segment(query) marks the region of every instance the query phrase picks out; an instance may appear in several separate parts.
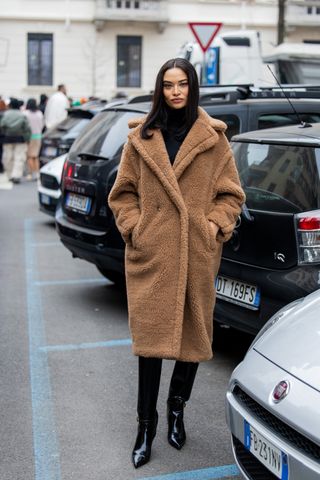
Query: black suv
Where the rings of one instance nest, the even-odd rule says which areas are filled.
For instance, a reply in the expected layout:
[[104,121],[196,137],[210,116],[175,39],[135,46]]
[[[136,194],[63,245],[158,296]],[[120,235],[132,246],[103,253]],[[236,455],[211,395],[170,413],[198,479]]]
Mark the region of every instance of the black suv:
[[[74,256],[82,258],[95,264],[101,273],[116,283],[124,282],[124,243],[115,225],[112,213],[107,204],[107,197],[115,180],[123,146],[128,134],[128,119],[145,115],[151,107],[148,103],[121,106],[106,110],[97,115],[72,146],[65,167],[62,182],[62,198],[60,207],[56,210],[56,225],[61,240]],[[257,213],[250,203],[252,188],[248,193],[248,204],[242,215],[242,224],[236,231],[231,241],[225,246],[220,276],[217,281],[218,297],[216,312],[216,320],[254,333],[260,328],[270,314],[291,298],[287,291],[280,292],[279,285],[287,276],[288,254],[282,243],[284,239],[281,233],[273,246],[272,254],[279,257],[272,262],[278,267],[285,267],[285,271],[277,272],[277,292],[279,299],[270,296],[268,300],[264,300],[264,286],[259,288],[258,278],[254,278],[252,273],[247,279],[245,274],[247,265],[252,264],[252,258],[247,260],[242,250],[248,248],[247,254],[259,246],[248,242],[248,238],[253,238],[255,242],[264,242],[265,224],[269,219],[267,233],[276,218],[281,217],[280,224],[289,214],[293,227],[296,211],[276,213],[267,209],[264,214]],[[294,123],[296,117],[286,99],[274,99],[275,91],[270,91],[271,100],[265,96],[266,90],[260,92],[263,97],[259,100],[255,90],[252,97],[249,89],[245,100],[243,87],[238,90],[233,88],[219,88],[201,95],[201,104],[209,114],[227,122],[233,132],[263,126],[268,122],[272,124]],[[320,121],[320,103],[306,99],[293,102],[303,121]],[[267,270],[265,276],[274,286],[272,272],[273,264],[258,257],[264,253],[262,248],[257,253],[256,265],[248,267],[257,273],[258,277]],[[294,296],[306,293],[301,286],[297,291],[298,280],[295,289],[291,284],[289,290]],[[234,289],[243,292],[243,298],[235,295],[234,291],[230,293],[232,278],[236,282]],[[314,131],[315,127],[303,130],[293,126],[299,133]],[[268,188],[264,184],[256,189],[277,189],[277,185]],[[246,141],[234,141],[235,148],[241,142],[241,146]],[[279,230],[279,225],[275,223],[275,236]],[[258,168],[255,174],[262,176]],[[298,273],[303,271],[299,263]],[[276,142],[280,141],[282,135],[278,136]],[[290,268],[295,261],[291,259]],[[284,262],[278,259],[284,256]],[[266,194],[261,195],[261,202]],[[220,284],[225,284],[224,291]],[[301,207],[300,212],[307,211]],[[294,204],[291,198],[288,203]],[[247,239],[244,246],[243,238]],[[295,242],[295,228],[293,232]]]

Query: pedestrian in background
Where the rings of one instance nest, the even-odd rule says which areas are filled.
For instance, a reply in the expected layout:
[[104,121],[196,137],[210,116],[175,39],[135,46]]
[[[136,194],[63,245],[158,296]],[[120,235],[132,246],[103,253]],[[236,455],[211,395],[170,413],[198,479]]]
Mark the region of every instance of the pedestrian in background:
[[47,129],[52,128],[66,118],[68,113],[68,109],[70,106],[69,100],[67,96],[67,91],[65,85],[60,84],[57,91],[49,98],[46,105],[44,114],[45,120],[45,125]]
[[28,120],[31,128],[31,138],[28,144],[27,155],[28,179],[36,180],[39,175],[39,154],[41,146],[42,131],[44,124],[44,119],[43,114],[37,106],[36,99],[31,98],[27,101],[26,108],[24,113]]
[[[2,153],[3,149],[2,144],[2,134],[0,129],[0,173],[3,173],[4,170],[2,160]],[[7,106],[1,95],[0,96],[0,121],[4,112],[7,108]]]
[[9,109],[4,113],[0,121],[0,127],[3,137],[3,164],[5,172],[10,180],[14,183],[20,183],[26,161],[27,151],[27,142],[29,142],[31,135],[31,129],[28,121],[26,117],[20,109],[21,101],[15,98],[11,98],[9,105]]
[[124,148],[117,178],[109,196],[109,204],[115,216],[117,226],[126,244],[125,258],[129,319],[134,354],[139,356],[138,404],[138,431],[131,459],[136,469],[150,460],[152,442],[156,434],[158,415],[156,407],[161,373],[162,359],[176,360],[171,379],[167,401],[168,443],[180,451],[186,439],[183,417],[185,404],[190,397],[199,362],[212,359],[213,312],[215,300],[215,279],[220,263],[223,243],[231,237],[244,197],[230,146],[224,132],[227,126],[222,122],[210,117],[203,109],[198,107],[199,89],[197,74],[193,66],[185,59],[178,58],[167,61],[159,71],[156,81],[152,107],[147,117],[128,123],[133,129]]
[[48,99],[48,96],[46,94],[42,94],[40,95],[39,110],[44,114]]

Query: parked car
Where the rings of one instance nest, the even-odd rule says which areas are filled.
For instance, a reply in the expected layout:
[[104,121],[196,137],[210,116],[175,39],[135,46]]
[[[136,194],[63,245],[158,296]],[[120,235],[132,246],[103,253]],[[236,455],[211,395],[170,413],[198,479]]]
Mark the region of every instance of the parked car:
[[286,304],[319,288],[320,284],[319,268],[320,256],[320,124],[311,124],[304,129],[299,125],[249,132],[233,137],[232,146],[241,181],[246,194],[246,204],[241,216],[241,223],[235,231],[231,240],[224,246],[222,262],[216,282],[217,300],[215,311],[215,320],[254,334],[258,332],[270,316]]
[[319,414],[320,396],[320,349],[319,328],[320,290],[317,291],[284,307],[269,320],[255,339],[242,362],[232,373],[226,397],[226,411],[227,423],[231,433],[233,452],[236,461],[244,478],[248,480],[274,479],[291,480],[318,480],[320,476],[320,418]]
[[44,132],[40,153],[40,166],[44,165],[58,156],[68,152],[72,144],[84,128],[97,113],[107,108],[128,103],[135,103],[149,101],[151,100],[151,94],[146,94],[134,96],[115,98],[109,101],[100,99],[89,101],[79,106],[70,108],[68,114],[67,118],[54,127]]
[[[108,105],[107,101],[103,100],[96,100],[87,102],[78,107],[73,107],[69,109],[67,118],[65,119],[56,126],[46,130],[43,136],[39,158],[40,160],[40,167],[48,163],[48,162],[61,155],[68,152],[72,144],[83,129],[90,121],[94,116]],[[120,103],[124,103],[126,101],[118,99]]]
[[[63,170],[64,161],[66,157],[66,152],[58,157],[51,160],[43,165],[40,170],[40,178],[38,182],[38,191],[39,207],[41,211],[51,216],[55,216],[56,207],[61,196],[61,191],[60,187]],[[84,120],[81,116],[85,112],[91,112],[93,116],[102,109],[108,108],[126,103],[137,103],[143,101],[150,101],[152,95],[148,94],[143,95],[131,96],[129,99],[120,97],[113,100],[107,103],[103,101],[94,101],[86,103],[79,109],[73,111],[74,118],[78,118],[79,122],[78,124],[75,123],[69,134],[70,144],[72,137],[74,137],[73,142],[81,132],[84,127],[88,124],[90,120],[89,118]],[[61,151],[65,149],[63,145],[56,150]],[[76,114],[74,113],[79,110]]]
[[61,196],[61,191],[60,186],[64,163],[68,153],[65,153],[60,156],[49,162],[43,166],[40,170],[40,176],[38,182],[38,193],[39,207],[41,211],[51,216],[55,216],[56,207]]
[[[128,133],[128,119],[145,115],[149,110],[150,104],[131,104],[109,109],[96,116],[74,144],[69,154],[63,179],[61,204],[56,213],[56,224],[58,233],[64,245],[76,256],[95,264],[101,273],[111,280],[119,283],[124,281],[124,244],[114,222],[113,216],[107,205],[107,197],[115,179],[123,145]],[[287,213],[281,211],[282,216],[270,209],[271,201],[265,207],[271,211],[263,214],[252,210],[249,203],[242,216],[242,225],[235,236],[226,248],[222,264],[222,275],[217,281],[229,282],[236,278],[235,290],[246,291],[244,299],[227,297],[227,289],[223,293],[217,284],[219,292],[217,320],[254,333],[259,330],[270,314],[286,303],[317,288],[313,279],[305,283],[297,278],[300,274],[313,278],[316,266],[311,264],[300,264],[294,257],[289,261],[274,260],[274,264],[260,262],[262,258],[250,266],[251,259],[246,260],[243,250],[245,246],[239,239],[250,236],[250,231],[255,242],[261,242],[266,234],[270,235],[270,221],[267,228],[261,228],[261,222],[276,217],[275,236],[279,228],[279,216],[285,218],[291,227],[294,240],[290,243],[290,253],[295,246],[294,214],[304,210],[301,205]],[[210,115],[228,121],[232,131],[252,126],[259,127],[269,121],[273,123],[287,121],[292,124],[293,116],[291,108],[287,100],[272,98],[276,92],[270,91],[271,100],[266,97],[265,90],[261,92],[262,98],[258,100],[255,91],[253,99],[243,100],[235,99],[244,96],[244,90],[231,87],[227,96],[225,87],[201,95],[201,104]],[[317,99],[311,102],[307,99],[298,103],[296,107],[305,120],[320,120],[320,104]],[[282,233],[273,241],[271,254],[286,254],[283,244],[284,239]],[[311,146],[310,155],[316,155],[311,141],[301,145],[303,151]],[[270,141],[281,141],[281,134]],[[278,289],[274,294],[270,295],[276,283]],[[263,251],[262,245],[257,254],[262,255]],[[280,147],[284,152],[287,148],[285,140],[285,147]],[[257,247],[251,243],[249,250]],[[254,301],[248,296],[251,291]],[[227,97],[223,105],[222,96]],[[229,318],[229,307],[233,310]],[[260,273],[263,281],[260,287]],[[258,220],[249,222],[252,217]],[[250,276],[245,274],[250,269]],[[257,136],[256,145],[260,142]],[[313,182],[318,180],[314,175]],[[298,149],[294,146],[293,153]],[[285,171],[291,172],[291,167]],[[231,104],[231,97],[235,100]],[[237,315],[241,316],[237,322]]]

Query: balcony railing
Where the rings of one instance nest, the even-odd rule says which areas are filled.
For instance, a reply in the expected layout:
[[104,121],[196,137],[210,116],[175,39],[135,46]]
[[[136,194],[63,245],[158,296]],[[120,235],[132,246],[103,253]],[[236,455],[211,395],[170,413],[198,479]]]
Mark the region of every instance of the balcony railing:
[[168,22],[168,1],[160,0],[152,0],[148,1],[144,0],[96,0],[96,4],[95,21],[135,21],[152,22],[160,24]]

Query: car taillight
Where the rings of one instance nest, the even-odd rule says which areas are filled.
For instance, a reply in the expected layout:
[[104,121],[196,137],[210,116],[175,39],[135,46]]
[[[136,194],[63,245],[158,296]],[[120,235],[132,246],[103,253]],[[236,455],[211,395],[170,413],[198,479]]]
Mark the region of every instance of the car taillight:
[[73,164],[69,162],[67,159],[64,163],[62,175],[62,183],[66,178],[71,177],[72,177],[73,173]]
[[320,210],[314,211],[296,215],[297,238],[298,244],[298,264],[320,263]]

